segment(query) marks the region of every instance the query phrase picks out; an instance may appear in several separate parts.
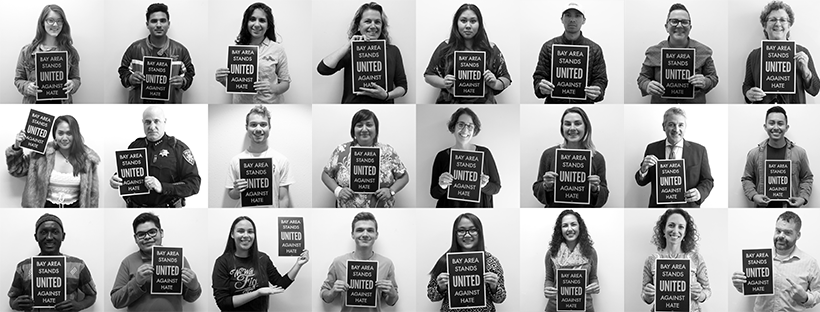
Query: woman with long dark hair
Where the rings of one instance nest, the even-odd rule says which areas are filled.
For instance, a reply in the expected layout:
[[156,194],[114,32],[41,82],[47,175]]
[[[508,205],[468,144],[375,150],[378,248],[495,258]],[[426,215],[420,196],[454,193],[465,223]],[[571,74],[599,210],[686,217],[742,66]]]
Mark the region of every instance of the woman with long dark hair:
[[16,177],[26,177],[26,183],[22,199],[22,207],[29,208],[95,208],[99,206],[99,183],[97,175],[97,167],[100,161],[99,157],[92,149],[85,145],[77,120],[71,114],[56,117],[52,129],[52,135],[53,141],[48,143],[43,154],[35,153],[24,154],[20,144],[27,138],[26,131],[20,130],[13,145],[5,150],[9,173]]
[[258,243],[256,239],[256,226],[252,219],[246,216],[240,216],[233,221],[224,252],[215,262],[212,276],[214,297],[218,307],[222,311],[268,311],[269,301],[268,296],[281,293],[294,281],[302,266],[309,261],[309,253],[305,249],[285,276],[280,274],[267,254],[258,250]]
[[[465,213],[458,216],[453,223],[451,246],[449,250],[439,258],[430,273],[430,279],[427,286],[427,296],[432,301],[442,301],[441,312],[454,311],[487,312],[495,311],[495,304],[503,302],[506,298],[506,292],[503,269],[499,260],[494,256],[485,250],[483,227],[479,218],[471,213]],[[483,276],[486,287],[486,306],[482,308],[465,310],[461,309],[451,309],[448,294],[449,277],[446,260],[447,253],[470,251],[483,251],[485,259],[485,272]]]
[[[497,45],[489,41],[480,9],[475,4],[464,4],[459,7],[453,17],[452,26],[448,40],[441,42],[434,52],[424,73],[425,81],[433,87],[441,89],[435,103],[484,103],[493,104],[497,102],[495,96],[511,85],[511,79],[503,55]],[[454,97],[454,86],[456,79],[454,72],[454,51],[484,51],[486,69],[482,74],[487,88],[483,97]]]
[[[272,9],[264,3],[258,2],[252,4],[245,10],[239,34],[234,42],[238,45],[253,45],[258,47],[257,62],[258,79],[254,84],[255,94],[232,94],[232,100],[234,104],[242,103],[247,104],[275,104],[284,102],[283,94],[289,89],[291,80],[289,73],[287,56],[281,43],[277,41],[277,37]],[[226,68],[218,68],[214,78],[223,85],[226,85],[230,70]]]
[[600,290],[597,274],[598,258],[586,225],[579,213],[569,209],[561,212],[556,220],[549,248],[545,258],[546,274],[544,293],[548,301],[546,312],[557,312],[556,300],[557,301],[556,273],[558,269],[582,269],[587,272],[586,297],[586,312],[594,312],[592,294],[598,294]]
[[[81,84],[79,64],[80,58],[78,52],[73,46],[70,26],[62,8],[54,3],[43,8],[38,21],[35,38],[21,49],[18,59],[15,75],[15,86],[23,96],[22,103],[26,104],[37,103],[66,104],[73,103],[72,94],[78,90]],[[68,56],[67,61],[67,81],[63,87],[69,99],[63,100],[52,100],[36,101],[36,94],[42,91],[36,82],[35,54],[39,52],[56,52],[59,51],[66,51]]]

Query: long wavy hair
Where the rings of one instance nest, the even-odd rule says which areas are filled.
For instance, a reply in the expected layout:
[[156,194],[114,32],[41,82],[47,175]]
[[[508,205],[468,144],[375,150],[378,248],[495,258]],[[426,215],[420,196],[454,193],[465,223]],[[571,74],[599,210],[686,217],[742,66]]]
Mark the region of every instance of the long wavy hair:
[[[72,145],[69,149],[68,161],[73,166],[73,175],[77,176],[82,173],[87,173],[86,162],[88,155],[86,151],[86,147],[84,143],[84,139],[81,133],[79,124],[73,116],[69,115],[63,115],[56,118],[52,127],[52,136],[56,141],[56,130],[59,125],[64,122],[68,124],[69,130],[73,137]],[[55,145],[56,150],[60,148]]]
[[594,251],[593,246],[594,243],[589,234],[585,222],[579,213],[570,209],[566,209],[560,213],[555,222],[554,228],[550,245],[549,254],[553,257],[557,256],[557,254],[560,248],[561,244],[566,242],[562,232],[562,221],[565,216],[570,215],[574,215],[578,221],[579,227],[578,243],[576,246],[584,257],[591,258]]
[[382,26],[380,35],[379,39],[384,39],[388,46],[391,42],[389,34],[388,25],[388,20],[386,15],[383,10],[382,6],[375,2],[369,2],[361,5],[357,10],[351,22],[348,32],[348,39],[355,35],[360,35],[359,28],[359,24],[363,17],[363,13],[367,10],[373,10],[379,12],[382,20]]
[[667,209],[664,214],[660,216],[654,228],[654,233],[652,241],[658,248],[656,249],[660,251],[667,247],[667,243],[664,234],[664,230],[669,216],[673,214],[680,214],[684,219],[686,223],[686,231],[681,244],[681,252],[688,253],[696,249],[699,236],[694,220],[686,210],[678,208]]
[[564,144],[566,144],[566,139],[564,136],[563,128],[563,124],[564,118],[567,114],[572,113],[576,113],[580,115],[584,124],[585,128],[585,132],[583,137],[581,141],[581,145],[586,149],[591,150],[593,157],[597,151],[592,139],[592,125],[590,120],[588,116],[582,108],[578,107],[572,107],[565,110],[562,115],[560,120],[559,131],[561,135],[564,139]]
[[276,36],[274,18],[271,7],[261,2],[257,2],[250,5],[245,11],[243,15],[242,25],[239,34],[235,40],[235,43],[239,45],[249,45],[252,37],[248,28],[248,21],[256,9],[262,10],[266,15],[268,26],[264,36],[272,41],[276,42]]
[[486,64],[492,64],[492,61],[495,57],[486,32],[486,29],[482,14],[479,8],[474,4],[465,3],[458,8],[453,17],[452,24],[446,51],[442,56],[440,63],[446,64],[444,69],[451,70],[453,67],[454,52],[466,50],[465,40],[458,31],[458,22],[459,18],[464,11],[471,10],[476,14],[479,24],[479,28],[473,38],[473,43],[472,47],[474,51],[486,51]]
[[478,232],[477,239],[474,251],[484,251],[485,249],[483,234],[483,227],[480,219],[475,215],[471,213],[463,213],[456,218],[453,224],[452,231],[451,246],[447,252],[440,257],[431,271],[430,274],[433,278],[437,277],[440,273],[447,271],[446,254],[450,252],[461,252],[465,251],[458,242],[458,237],[457,233],[458,229],[458,225],[462,218],[466,218],[472,222]]
[[239,221],[245,220],[249,221],[251,224],[255,233],[254,240],[249,251],[249,258],[251,262],[253,268],[258,268],[259,261],[258,240],[259,236],[257,232],[257,228],[253,220],[246,216],[240,216],[235,219],[232,224],[228,235],[227,240],[226,246],[223,254],[227,254],[234,255],[236,251],[236,246],[234,240],[231,236],[233,232],[236,225]]
[[53,4],[49,4],[43,8],[37,23],[36,34],[29,47],[26,54],[29,55],[35,51],[41,43],[43,43],[48,35],[45,29],[45,21],[49,13],[52,11],[58,14],[63,21],[62,28],[56,39],[58,50],[67,51],[68,56],[67,63],[73,66],[77,66],[79,62],[79,56],[76,50],[73,46],[73,40],[71,36],[71,28],[63,9],[59,5]]

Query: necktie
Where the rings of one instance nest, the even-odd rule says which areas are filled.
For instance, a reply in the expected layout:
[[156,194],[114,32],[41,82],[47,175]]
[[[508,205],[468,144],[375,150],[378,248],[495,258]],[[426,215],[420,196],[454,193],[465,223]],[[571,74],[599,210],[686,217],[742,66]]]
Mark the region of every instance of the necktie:
[[676,159],[675,150],[675,146],[670,146],[670,150],[669,159]]

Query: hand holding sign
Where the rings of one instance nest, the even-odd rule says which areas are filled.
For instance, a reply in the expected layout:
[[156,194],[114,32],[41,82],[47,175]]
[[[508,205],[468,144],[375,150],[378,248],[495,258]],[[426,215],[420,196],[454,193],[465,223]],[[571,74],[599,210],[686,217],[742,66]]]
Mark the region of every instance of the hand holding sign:
[[766,94],[763,90],[758,87],[753,87],[748,90],[747,90],[745,95],[749,101],[753,102],[757,102],[762,101]]
[[189,268],[185,267],[183,268],[182,269],[182,279],[183,285],[188,286],[192,281],[196,280],[196,275],[194,271]]
[[33,301],[29,295],[22,295],[17,297],[12,301],[10,305],[13,310],[20,311],[27,311],[32,310],[33,305]]
[[386,293],[387,295],[392,297],[396,295],[396,291],[394,287],[393,288],[393,283],[389,280],[377,280],[375,284],[377,290],[383,293]]
[[499,81],[495,75],[489,70],[485,70],[483,75],[486,83],[490,88],[497,89],[495,86],[496,86],[496,82]]
[[241,193],[242,192],[246,190],[248,186],[247,180],[242,178],[238,179],[237,178],[234,182],[234,189]]
[[[803,76],[805,80],[810,80],[811,78],[811,73],[810,69],[808,65],[809,58],[807,54],[805,52],[801,51],[795,54],[795,59],[797,63],[797,68],[801,71]],[[805,77],[808,76],[808,78]]]
[[651,80],[647,85],[646,89],[646,93],[653,95],[660,96],[661,96],[665,93],[665,89],[661,83],[657,81]]
[[551,82],[544,79],[540,79],[538,86],[539,90],[542,94],[548,94],[552,93],[554,89],[554,85]]
[[702,88],[705,86],[705,82],[706,78],[701,74],[697,74],[690,76],[688,80],[689,83],[696,88]]
[[375,193],[376,198],[380,201],[386,201],[392,198],[391,192],[389,188],[379,188]]
[[145,185],[148,189],[152,190],[157,193],[161,193],[162,191],[162,187],[161,183],[156,177],[150,176],[146,176],[145,179]]
[[600,287],[598,283],[596,282],[594,283],[588,284],[585,289],[586,289],[586,292],[590,294],[599,294],[600,292]]
[[794,207],[799,207],[803,206],[806,202],[806,201],[804,198],[800,197],[790,197],[788,201],[789,201],[789,205],[793,206]]
[[769,204],[770,200],[766,195],[762,194],[755,194],[752,199],[756,205],[760,206],[764,206]]
[[65,94],[73,94],[75,90],[75,84],[73,80],[68,80],[64,86],[63,90],[67,93]]
[[149,263],[145,263],[138,267],[136,274],[135,273],[135,278],[138,285],[143,285],[147,282],[150,281],[154,271],[153,267],[154,266]]
[[486,283],[487,283],[491,290],[495,291],[497,288],[499,280],[499,278],[497,274],[492,272],[485,272],[483,275]]
[[691,296],[695,301],[700,302],[699,298],[702,292],[702,288],[699,282],[694,282],[690,284],[690,290]]
[[686,202],[697,202],[701,197],[700,192],[696,188],[692,188],[692,189],[687,190],[685,194],[685,198]]
[[595,100],[602,94],[600,86],[588,86],[584,88],[584,89],[586,96],[591,100]]
[[21,147],[21,143],[26,139],[26,135],[25,131],[21,130],[18,134],[15,139],[14,148],[16,149],[20,149]]
[[451,185],[453,181],[453,175],[448,172],[443,172],[439,177],[438,183],[441,188],[445,188],[445,189]]
[[546,298],[551,299],[555,298],[557,295],[557,288],[555,287],[549,286],[544,288],[544,293]]
[[655,295],[655,285],[650,283],[643,286],[643,293],[647,298],[650,302],[654,301]]
[[368,96],[372,98],[380,100],[386,100],[389,96],[389,92],[377,84],[371,84],[368,86],[364,86],[359,88],[359,92],[354,92],[354,94]]
[[658,158],[654,155],[646,155],[641,165],[640,171],[643,173],[647,172],[649,168],[656,165],[658,161]]
[[734,272],[732,276],[732,283],[735,288],[738,292],[743,292],[743,286],[747,281],[746,274],[743,272]]
[[481,180],[480,187],[483,188],[489,183],[489,181],[490,177],[487,175],[483,173],[481,175]]
[[556,178],[558,175],[556,172],[552,171],[548,171],[542,176],[544,187],[549,190],[552,190],[554,186]]
[[183,86],[184,80],[183,76],[175,75],[176,76],[171,76],[170,81],[170,85],[174,87],[179,88]]
[[32,96],[36,96],[38,93],[42,92],[36,84],[35,82],[29,82],[26,86],[24,91],[26,95]]
[[114,189],[118,189],[121,185],[122,187],[122,178],[120,178],[116,172],[115,172],[114,176],[113,174],[109,182],[110,186]]
[[446,272],[441,272],[437,277],[436,281],[440,291],[442,291],[446,290],[449,284],[449,274]]
[[600,188],[600,183],[601,181],[600,176],[596,175],[589,175],[587,180],[588,180],[592,192],[598,192]]
[[138,85],[142,83],[145,79],[145,77],[143,73],[141,72],[132,72],[132,75],[128,77],[130,85]]
[[787,278],[787,281],[791,287],[785,288],[786,293],[797,303],[802,304],[808,300],[808,296],[805,290],[801,286],[796,284]]
[[69,299],[59,303],[53,308],[58,311],[79,311],[83,309],[85,309],[77,301]]
[[308,261],[309,263],[309,252],[308,250],[304,250],[299,256],[299,257],[297,260],[296,264],[301,265],[299,266],[306,264]]

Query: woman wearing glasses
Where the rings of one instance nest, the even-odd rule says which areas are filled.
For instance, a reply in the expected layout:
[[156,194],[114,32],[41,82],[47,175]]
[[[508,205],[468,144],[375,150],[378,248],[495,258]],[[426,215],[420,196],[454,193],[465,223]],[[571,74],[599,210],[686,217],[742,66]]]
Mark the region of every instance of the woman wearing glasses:
[[592,127],[589,117],[581,107],[572,107],[565,110],[561,118],[560,132],[564,139],[564,143],[549,148],[542,153],[539,163],[539,169],[536,182],[532,186],[534,196],[546,207],[557,207],[554,201],[555,180],[558,176],[555,166],[555,157],[557,148],[590,150],[592,155],[591,162],[591,172],[587,179],[590,189],[590,203],[586,205],[572,205],[578,207],[601,208],[607,201],[609,192],[606,177],[606,162],[604,157],[596,148],[592,140]]
[[[438,153],[433,163],[430,190],[431,196],[437,200],[436,208],[457,208],[462,207],[493,208],[493,196],[500,191],[501,183],[496,164],[490,150],[486,147],[470,143],[473,137],[481,131],[481,123],[476,113],[468,107],[463,107],[456,110],[452,115],[447,125],[449,131],[454,135],[454,144]],[[480,178],[481,195],[479,202],[473,202],[447,199],[448,187],[453,184],[454,178],[450,171],[450,150],[462,150],[483,152],[483,168]]]
[[[494,304],[503,302],[506,298],[506,290],[503,269],[499,259],[485,250],[483,227],[479,218],[471,213],[463,213],[456,218],[453,225],[451,247],[445,254],[440,257],[431,271],[427,289],[428,298],[433,302],[442,301],[440,312],[456,311],[487,312],[496,310]],[[465,310],[459,309],[451,309],[448,294],[449,277],[446,260],[447,253],[460,252],[484,251],[485,260],[485,272],[483,276],[486,287],[486,307]]]
[[[638,86],[643,96],[651,95],[651,103],[693,103],[706,104],[706,94],[718,84],[718,77],[712,57],[712,49],[706,45],[688,37],[692,26],[690,15],[686,7],[679,3],[671,5],[665,25],[668,34],[668,38],[647,49],[645,53],[646,57],[642,65],[641,72],[637,80]],[[661,53],[663,48],[695,49],[695,72],[689,77],[688,81],[694,88],[694,98],[690,99],[674,98],[664,98],[665,87],[661,83]]]
[[[70,26],[63,10],[59,5],[51,4],[44,7],[39,18],[35,37],[30,44],[25,45],[21,50],[19,55],[15,73],[15,86],[23,96],[22,103],[26,104],[37,103],[60,104],[68,104],[73,103],[72,94],[78,90],[81,84],[79,70],[79,56],[77,51],[73,46],[73,41],[71,37]],[[56,52],[59,51],[66,51],[68,56],[67,61],[67,81],[63,88],[68,98],[64,100],[36,100],[36,95],[42,91],[36,83],[35,54],[39,52]]]
[[[795,54],[796,78],[794,94],[768,94],[761,89],[761,48],[755,48],[747,57],[745,78],[742,89],[746,103],[761,103],[766,104],[775,103],[786,104],[793,103],[806,104],[806,92],[816,97],[820,91],[820,80],[817,76],[813,60],[809,51],[799,44],[795,44],[796,48]],[[760,22],[762,26],[765,39],[787,41],[790,37],[790,28],[794,23],[795,17],[791,7],[782,1],[771,1],[764,8],[760,15]]]

